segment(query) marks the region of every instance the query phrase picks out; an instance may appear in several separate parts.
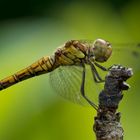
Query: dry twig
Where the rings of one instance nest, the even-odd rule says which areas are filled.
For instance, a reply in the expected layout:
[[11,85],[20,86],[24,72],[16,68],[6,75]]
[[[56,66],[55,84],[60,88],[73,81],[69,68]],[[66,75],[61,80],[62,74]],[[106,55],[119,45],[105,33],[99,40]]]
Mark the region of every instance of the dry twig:
[[119,111],[117,114],[116,111],[117,109],[120,101],[122,100],[123,96],[122,91],[124,90],[128,90],[129,88],[129,86],[125,81],[133,75],[132,70],[131,68],[126,68],[122,66],[118,65],[114,65],[110,70],[108,74],[105,79],[105,83],[104,88],[99,95],[99,106],[97,115],[95,118],[95,123],[93,128],[96,135],[97,140],[123,140],[123,137],[124,131],[120,123],[120,116],[121,118]]

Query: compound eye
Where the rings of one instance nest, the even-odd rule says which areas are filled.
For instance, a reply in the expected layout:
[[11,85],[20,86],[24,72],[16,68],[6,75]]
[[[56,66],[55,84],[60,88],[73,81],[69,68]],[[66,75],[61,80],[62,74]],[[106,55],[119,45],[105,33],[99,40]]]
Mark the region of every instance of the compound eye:
[[106,45],[107,42],[105,40],[101,39],[96,39],[94,43],[95,46],[102,46]]

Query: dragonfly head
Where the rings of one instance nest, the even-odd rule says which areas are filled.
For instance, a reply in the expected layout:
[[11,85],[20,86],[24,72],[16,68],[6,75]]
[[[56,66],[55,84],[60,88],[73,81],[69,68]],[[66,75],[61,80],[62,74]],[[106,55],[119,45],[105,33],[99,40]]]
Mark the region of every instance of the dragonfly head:
[[103,62],[107,61],[110,56],[111,56],[112,50],[111,44],[109,42],[102,39],[96,39],[93,44],[93,48],[92,46],[94,57],[95,55],[95,60],[98,62]]

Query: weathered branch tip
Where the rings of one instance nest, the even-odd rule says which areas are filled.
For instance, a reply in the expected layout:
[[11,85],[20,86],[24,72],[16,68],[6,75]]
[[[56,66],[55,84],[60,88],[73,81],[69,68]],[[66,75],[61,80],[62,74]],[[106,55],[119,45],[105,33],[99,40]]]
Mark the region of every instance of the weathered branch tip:
[[119,104],[123,97],[122,91],[124,90],[128,90],[129,88],[129,86],[125,81],[130,78],[133,74],[132,70],[131,68],[127,68],[120,65],[114,65],[109,71],[105,79],[105,83],[104,88],[99,95],[99,106],[98,110],[97,115],[94,119],[95,119],[95,125],[94,123],[93,129],[96,134],[96,136],[97,140],[123,140],[123,137],[124,131],[122,127],[120,122],[120,118],[121,116],[119,112],[117,114],[116,111],[117,109]]

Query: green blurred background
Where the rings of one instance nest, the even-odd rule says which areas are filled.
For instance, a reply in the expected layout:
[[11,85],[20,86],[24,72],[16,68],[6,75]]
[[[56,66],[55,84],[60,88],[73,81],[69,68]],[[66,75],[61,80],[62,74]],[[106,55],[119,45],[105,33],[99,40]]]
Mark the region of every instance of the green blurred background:
[[[70,0],[72,1],[64,0],[60,1],[50,0],[19,0],[21,1],[13,0],[1,0],[0,5],[0,77],[3,78],[27,66],[43,56],[52,54],[57,47],[66,41],[72,39],[90,39],[103,38],[112,42],[136,42],[140,40],[140,3],[136,0],[90,0],[82,1]],[[44,75],[25,81],[1,92],[0,93],[0,140],[60,140],[64,139],[71,140],[94,140],[95,138],[92,128],[94,121],[94,117],[96,113],[93,108],[80,106],[64,100],[55,94],[49,83],[49,75]],[[121,104],[119,109],[122,113],[122,117],[121,121],[125,131],[125,140],[139,140],[140,138],[139,134],[140,126],[140,102],[139,100],[140,96],[138,92],[140,91],[139,84],[140,72],[139,69],[130,82],[132,89],[127,92]],[[108,65],[112,64],[111,60]],[[139,63],[134,65],[140,65]]]

